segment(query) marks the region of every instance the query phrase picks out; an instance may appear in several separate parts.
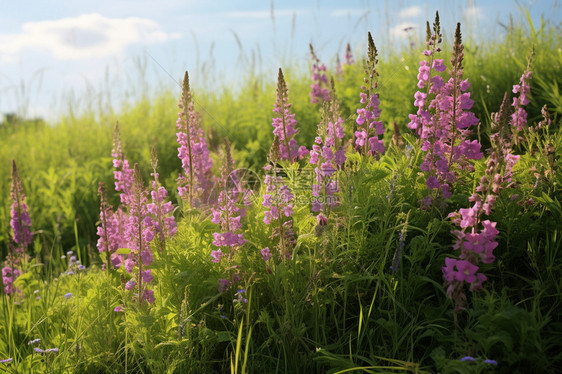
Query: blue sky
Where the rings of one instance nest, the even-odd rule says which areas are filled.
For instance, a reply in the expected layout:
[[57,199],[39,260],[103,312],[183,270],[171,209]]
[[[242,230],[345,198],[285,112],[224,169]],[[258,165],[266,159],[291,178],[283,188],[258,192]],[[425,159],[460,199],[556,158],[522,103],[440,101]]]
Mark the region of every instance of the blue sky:
[[348,42],[356,54],[362,53],[367,31],[371,31],[378,46],[397,48],[408,41],[403,29],[408,26],[414,27],[414,32],[423,32],[426,19],[432,18],[436,9],[440,11],[445,34],[452,34],[453,25],[458,21],[463,23],[464,33],[479,36],[478,31],[494,36],[502,32],[499,22],[507,23],[510,15],[521,17],[520,6],[528,7],[535,23],[539,25],[542,14],[551,23],[560,25],[562,8],[557,0],[531,0],[486,2],[477,0],[454,1],[438,0],[418,1],[318,0],[314,1],[278,0],[273,2],[265,0],[170,0],[156,1],[138,0],[88,1],[60,0],[10,1],[0,0],[0,113],[15,112],[28,117],[37,116],[54,119],[71,105],[77,109],[95,105],[100,100],[111,101],[115,107],[125,98],[134,98],[146,91],[173,86],[187,68],[196,88],[206,86],[216,79],[226,83],[235,82],[234,76],[252,71],[275,78],[277,67],[295,63],[305,67],[309,59],[308,44],[312,43],[322,61],[333,64],[335,54],[342,55]]

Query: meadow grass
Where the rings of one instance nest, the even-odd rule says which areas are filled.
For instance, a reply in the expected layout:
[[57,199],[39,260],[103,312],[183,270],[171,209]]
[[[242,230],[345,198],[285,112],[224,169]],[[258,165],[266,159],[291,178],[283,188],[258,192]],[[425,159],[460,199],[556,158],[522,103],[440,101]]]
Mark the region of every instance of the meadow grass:
[[[246,211],[244,236],[247,242],[236,256],[239,286],[219,293],[217,281],[234,270],[227,263],[211,263],[213,234],[217,229],[205,210],[178,208],[178,234],[167,242],[166,252],[154,251],[155,304],[137,304],[121,284],[128,276],[125,270],[102,271],[102,260],[95,246],[99,214],[98,181],[113,185],[111,149],[113,125],[118,119],[125,153],[130,161],[139,164],[147,181],[152,145],[158,154],[160,177],[176,204],[175,180],[182,167],[177,157],[176,129],[178,89],[174,87],[123,107],[122,112],[93,111],[67,115],[55,124],[17,119],[2,122],[0,160],[17,160],[33,223],[35,238],[22,274],[15,282],[23,294],[17,297],[1,294],[0,359],[11,357],[14,361],[0,367],[7,372],[92,373],[281,372],[440,372],[463,373],[498,372],[557,372],[562,370],[562,326],[561,199],[560,154],[562,147],[560,127],[562,44],[560,30],[549,26],[509,25],[505,39],[465,43],[465,77],[469,78],[475,113],[481,122],[475,135],[487,149],[490,131],[490,113],[498,111],[504,93],[518,82],[532,47],[534,55],[529,124],[539,122],[541,106],[546,103],[555,121],[546,131],[525,133],[526,142],[516,150],[522,156],[514,171],[514,185],[500,193],[490,219],[498,223],[499,236],[496,263],[483,266],[489,279],[480,293],[470,293],[466,310],[457,315],[443,285],[444,258],[453,254],[453,226],[446,213],[468,207],[468,199],[486,169],[485,159],[474,162],[475,172],[464,174],[455,188],[447,209],[421,209],[419,202],[428,191],[420,165],[424,157],[418,141],[407,127],[413,103],[420,50],[385,53],[378,63],[382,119],[386,126],[387,153],[378,160],[349,151],[345,170],[338,174],[340,203],[333,215],[335,222],[320,229],[307,203],[294,205],[294,230],[298,239],[290,257],[277,257],[265,263],[259,250],[276,246],[271,228],[263,222],[262,185]],[[271,122],[275,94],[274,77],[249,76],[233,91],[224,86],[194,90],[195,109],[199,111],[213,157],[215,175],[219,175],[221,147],[226,136],[233,143],[235,166],[253,169],[261,178],[273,138]],[[298,143],[312,146],[320,116],[319,106],[310,103],[308,73],[292,65],[283,68],[299,130]],[[353,133],[363,72],[362,63],[355,63],[334,79],[348,139]],[[9,163],[0,163],[0,190],[6,198],[0,212],[0,245],[3,259],[9,250]],[[304,161],[299,164],[282,163],[288,186],[297,191]],[[396,273],[390,269],[400,245],[400,232],[405,236],[402,259]],[[67,271],[71,250],[88,269]],[[393,122],[402,134],[401,144],[392,144]],[[245,289],[247,302],[236,302],[238,289]],[[58,348],[59,352],[37,353],[34,349]],[[301,190],[299,196],[310,202],[310,190]],[[482,362],[486,359],[498,360],[498,367]],[[115,192],[109,199],[115,207],[119,198]],[[464,356],[476,357],[476,362],[461,362]],[[445,46],[443,56],[450,56],[451,46]]]

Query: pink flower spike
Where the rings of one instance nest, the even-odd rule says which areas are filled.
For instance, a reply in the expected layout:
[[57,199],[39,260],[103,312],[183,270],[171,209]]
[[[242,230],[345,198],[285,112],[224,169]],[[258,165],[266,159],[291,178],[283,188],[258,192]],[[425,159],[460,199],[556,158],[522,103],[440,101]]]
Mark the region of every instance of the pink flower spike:
[[268,247],[265,247],[260,251],[262,256],[262,260],[266,262],[270,260],[272,256]]

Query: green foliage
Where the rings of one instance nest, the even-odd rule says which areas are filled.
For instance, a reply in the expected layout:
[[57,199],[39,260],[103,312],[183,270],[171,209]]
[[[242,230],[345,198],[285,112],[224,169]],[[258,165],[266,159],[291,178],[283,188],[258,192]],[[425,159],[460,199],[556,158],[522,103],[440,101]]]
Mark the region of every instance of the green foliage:
[[[329,225],[318,225],[310,210],[310,166],[282,164],[286,182],[298,199],[293,218],[297,242],[289,257],[274,252],[276,241],[270,226],[263,223],[263,186],[256,194],[243,219],[246,244],[233,254],[229,262],[211,263],[214,225],[207,210],[177,211],[178,234],[166,243],[165,253],[153,248],[155,305],[139,305],[123,285],[131,276],[123,269],[105,272],[95,246],[99,209],[96,187],[98,180],[112,186],[111,136],[115,113],[72,115],[51,126],[8,118],[0,129],[0,160],[17,159],[35,231],[35,242],[16,285],[21,292],[14,296],[0,295],[0,358],[12,357],[11,372],[100,373],[346,372],[484,373],[489,372],[558,372],[562,370],[562,321],[561,178],[560,85],[560,34],[544,25],[540,27],[509,26],[506,39],[466,45],[465,75],[469,77],[484,140],[488,132],[488,111],[497,111],[501,97],[520,78],[531,43],[535,48],[529,124],[537,123],[541,106],[546,102],[555,118],[553,125],[526,134],[511,186],[500,193],[492,217],[500,233],[495,263],[482,267],[488,278],[484,292],[469,294],[467,308],[455,319],[442,282],[443,259],[453,253],[452,225],[446,214],[467,206],[476,184],[485,171],[485,159],[475,162],[475,172],[463,174],[445,208],[422,210],[418,201],[428,192],[420,166],[423,156],[416,138],[407,131],[408,114],[413,110],[418,55],[407,51],[384,55],[379,64],[382,119],[389,129],[394,121],[403,136],[392,142],[392,131],[386,131],[387,153],[377,160],[348,151],[345,167],[337,172],[339,205],[331,212]],[[234,143],[236,165],[262,172],[272,139],[273,84],[252,76],[235,91],[218,88],[194,92],[195,106],[201,113],[211,149],[217,151],[226,136]],[[175,138],[176,96],[170,91],[125,107],[119,117],[125,155],[148,175],[151,144],[158,150],[161,179],[171,191],[180,166]],[[299,144],[312,145],[319,119],[319,107],[310,103],[307,74],[284,68],[294,112],[300,125]],[[352,135],[363,70],[360,63],[349,67],[335,80],[348,138]],[[3,257],[8,250],[9,202],[5,199],[0,211],[0,243]],[[88,269],[69,274],[64,254],[72,249]],[[3,196],[9,196],[9,165],[2,163],[0,185]],[[229,278],[234,284],[222,293],[217,289],[219,278]],[[273,258],[265,263],[259,251],[265,247],[272,248]],[[59,348],[59,352],[44,354],[34,352],[33,348]],[[402,256],[397,258],[401,234],[405,237]],[[240,301],[236,293],[243,288],[247,302]],[[461,361],[463,356],[474,356],[475,362]],[[487,358],[498,361],[497,367],[483,361]],[[401,257],[395,272],[390,268]],[[27,343],[40,337],[36,346]],[[215,157],[216,175],[220,166]]]

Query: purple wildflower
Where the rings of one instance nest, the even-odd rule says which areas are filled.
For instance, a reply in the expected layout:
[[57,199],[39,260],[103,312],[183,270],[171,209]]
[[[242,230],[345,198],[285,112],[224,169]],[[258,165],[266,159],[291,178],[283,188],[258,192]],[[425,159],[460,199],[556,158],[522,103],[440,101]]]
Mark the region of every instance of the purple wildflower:
[[447,69],[442,59],[435,59],[435,54],[440,51],[439,44],[442,40],[438,13],[437,12],[432,34],[428,24],[428,32],[426,44],[428,48],[424,54],[428,60],[421,60],[418,77],[418,88],[425,90],[416,92],[414,105],[418,108],[416,115],[410,114],[410,122],[407,126],[420,136],[421,148],[425,153],[425,159],[419,167],[427,176],[427,187],[434,192],[423,201],[425,205],[432,203],[438,195],[447,200],[451,195],[450,186],[457,180],[457,170],[474,170],[469,160],[476,160],[483,157],[478,141],[469,141],[470,127],[476,125],[479,121],[470,110],[474,103],[470,97],[468,80],[462,80],[463,69],[462,64],[464,57],[460,24],[457,24],[449,74],[450,78],[445,82],[442,76],[433,73],[442,73]]
[[271,252],[270,251],[269,247],[264,247],[260,252],[262,256],[262,260],[266,262],[270,260],[272,256]]
[[[330,101],[323,106],[323,112],[321,121],[318,126],[317,135],[310,154],[310,163],[315,166],[315,179],[312,185],[312,211],[327,219],[329,212],[338,205],[338,200],[336,194],[340,191],[335,173],[342,168],[346,159],[343,141],[344,134],[343,127],[343,119],[341,118],[339,106],[335,92],[335,90],[332,90],[332,96]],[[318,222],[324,222],[317,217]]]
[[28,211],[28,207],[25,202],[25,196],[23,192],[22,182],[18,174],[17,167],[14,159],[12,162],[12,176],[11,197],[12,201],[11,212],[11,219],[10,223],[13,231],[13,240],[17,245],[16,250],[22,254],[32,241],[31,220]]
[[526,70],[523,73],[519,81],[519,84],[513,85],[513,93],[519,95],[513,98],[513,104],[512,102],[513,111],[511,118],[511,125],[513,126],[513,130],[515,134],[515,144],[518,144],[519,140],[516,132],[522,132],[527,124],[527,113],[524,108],[530,101],[528,97],[530,93],[530,87],[529,82],[532,76],[532,71],[529,69],[532,61],[532,54],[529,58]]
[[325,65],[320,63],[320,61],[316,55],[313,48],[310,43],[310,49],[312,61],[311,72],[312,73],[311,78],[312,82],[310,95],[311,99],[311,103],[319,103],[331,100],[330,99],[330,90],[326,86],[328,85],[328,81],[325,73],[326,69]]
[[[276,247],[279,253],[284,257],[290,257],[295,244],[296,244],[295,235],[293,229],[293,207],[294,195],[284,181],[282,176],[277,174],[278,170],[273,168],[273,173],[265,176],[266,193],[264,195],[262,204],[266,209],[264,212],[264,223],[273,226],[272,238],[278,238],[279,241]],[[274,141],[269,157],[271,164],[275,165],[279,152],[275,147],[279,144]],[[262,257],[266,262],[272,257],[269,248],[264,248],[262,251]]]
[[135,164],[135,173],[134,182],[131,188],[130,195],[126,206],[127,214],[125,215],[121,234],[126,248],[130,248],[131,252],[128,257],[124,262],[126,271],[132,273],[136,271],[136,276],[126,284],[126,290],[138,289],[139,303],[146,300],[150,302],[151,298],[143,297],[148,290],[145,286],[153,280],[150,271],[146,268],[151,265],[153,258],[149,243],[156,237],[156,221],[152,218],[148,208],[147,197],[148,193],[144,185],[140,171]]
[[361,88],[360,99],[360,103],[365,105],[357,110],[358,115],[356,120],[357,128],[355,132],[355,147],[359,152],[378,157],[385,152],[384,142],[378,137],[383,135],[385,130],[383,123],[379,119],[381,112],[379,107],[380,101],[378,94],[374,92],[378,86],[376,79],[378,75],[376,70],[377,58],[377,50],[371,35],[369,31],[368,36],[368,58],[366,64],[364,84]]
[[28,207],[26,203],[21,180],[19,176],[15,161],[13,159],[12,164],[11,177],[12,181],[11,188],[11,197],[12,203],[10,212],[11,216],[10,224],[12,229],[12,233],[13,243],[9,243],[9,251],[2,270],[3,291],[7,294],[12,294],[15,290],[13,283],[22,273],[19,267],[26,254],[26,250],[32,240],[31,221],[28,211]]
[[151,194],[152,202],[147,205],[147,211],[151,214],[154,225],[154,229],[158,239],[158,246],[160,251],[165,251],[166,238],[171,238],[177,233],[177,224],[173,214],[174,208],[171,201],[165,201],[168,194],[167,190],[162,186],[159,180],[159,175],[156,170],[158,162],[155,150],[153,148],[151,160],[153,171],[152,175],[154,179],[152,182],[152,189]]
[[114,133],[114,141],[112,153],[114,171],[115,189],[117,192],[121,192],[120,197],[122,203],[128,204],[130,199],[132,199],[131,190],[134,183],[134,170],[130,168],[128,160],[124,156],[120,139],[118,123],[116,123]]
[[213,234],[214,238],[213,245],[217,247],[218,251],[212,251],[213,262],[219,262],[221,257],[224,255],[221,249],[228,249],[229,257],[233,255],[235,250],[246,242],[242,234],[236,233],[242,230],[242,226],[241,217],[245,215],[245,210],[237,206],[237,203],[240,198],[240,193],[238,188],[235,192],[226,190],[227,182],[232,174],[234,161],[232,159],[230,142],[225,139],[225,158],[223,166],[221,178],[225,188],[220,192],[218,200],[218,208],[212,208],[212,222],[221,226],[221,231]]
[[273,132],[275,137],[279,139],[280,158],[286,160],[293,162],[303,157],[308,154],[308,150],[302,145],[299,149],[297,142],[293,137],[299,132],[295,127],[297,123],[295,119],[295,114],[291,114],[290,111],[292,104],[288,102],[288,89],[281,68],[279,68],[277,91],[275,106],[273,112],[277,114],[273,119],[272,125],[274,128]]
[[352,53],[351,47],[349,43],[347,43],[346,50],[344,57],[344,65],[353,65],[355,62]]
[[176,124],[177,130],[177,142],[180,144],[178,156],[182,162],[183,173],[177,178],[179,196],[187,200],[191,208],[197,206],[211,199],[209,194],[213,183],[211,171],[213,164],[203,130],[200,125],[199,114],[195,112],[189,84],[189,79],[188,72],[186,71],[183,82],[181,99],[178,105],[180,110]]

